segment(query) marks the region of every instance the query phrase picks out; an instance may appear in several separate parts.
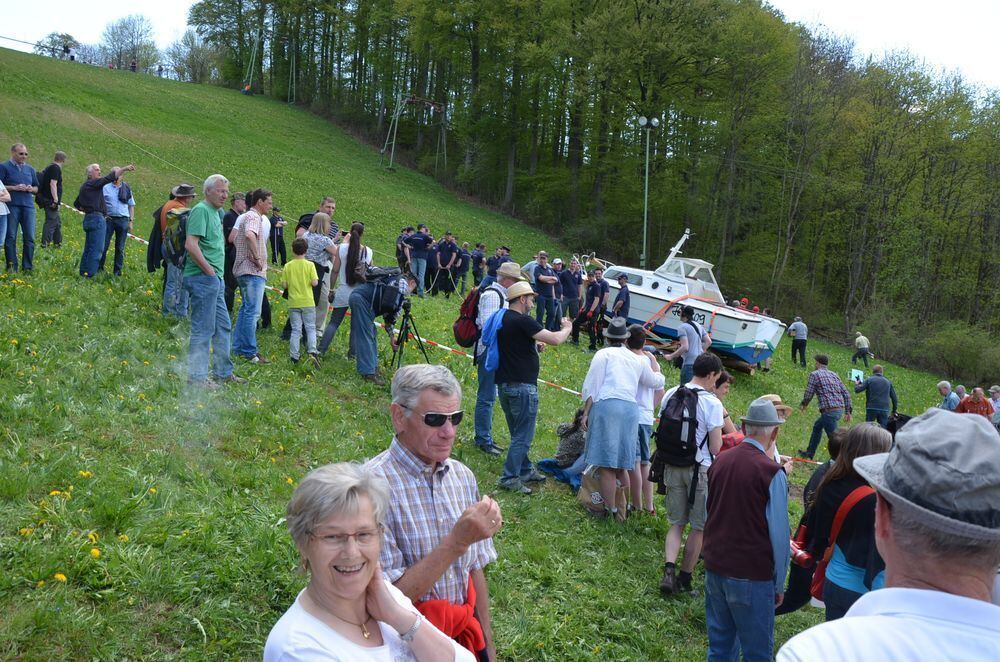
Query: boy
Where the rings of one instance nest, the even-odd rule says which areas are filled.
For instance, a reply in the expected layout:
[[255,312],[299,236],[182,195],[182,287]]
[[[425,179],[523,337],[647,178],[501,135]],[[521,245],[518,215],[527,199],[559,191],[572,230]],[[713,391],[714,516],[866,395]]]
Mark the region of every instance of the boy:
[[292,242],[293,259],[286,264],[283,272],[285,279],[283,285],[288,297],[289,319],[291,323],[290,354],[292,363],[299,363],[299,349],[303,326],[305,327],[308,354],[314,366],[318,368],[320,364],[317,353],[316,330],[316,316],[313,293],[313,288],[319,284],[318,276],[314,263],[305,259],[309,244],[305,238],[297,238]]

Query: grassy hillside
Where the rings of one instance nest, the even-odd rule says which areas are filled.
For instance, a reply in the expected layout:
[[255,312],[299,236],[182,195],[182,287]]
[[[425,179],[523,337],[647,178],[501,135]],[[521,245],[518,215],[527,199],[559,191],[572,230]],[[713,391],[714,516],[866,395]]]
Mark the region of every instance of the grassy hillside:
[[[160,276],[146,273],[144,247],[130,241],[124,276],[84,282],[74,275],[83,240],[79,216],[64,212],[64,247],[37,251],[34,275],[0,275],[0,506],[5,514],[0,538],[0,658],[258,658],[268,631],[304,583],[281,517],[294,485],[310,468],[330,461],[368,458],[386,447],[392,432],[387,414],[388,392],[360,381],[345,355],[343,333],[320,370],[291,365],[274,329],[259,334],[263,352],[276,361],[265,367],[236,366],[251,384],[208,393],[185,387],[187,328],[159,317]],[[268,100],[0,50],[0,146],[23,140],[39,169],[56,148],[68,152],[67,190],[76,189],[87,163],[136,163],[137,231],[148,232],[148,213],[162,202],[170,186],[221,171],[240,189],[268,186],[290,217],[311,210],[327,192],[338,197],[337,220],[365,219],[368,239],[386,261],[399,226],[424,221],[440,232],[449,228],[465,239],[509,243],[521,261],[535,248],[561,249],[545,237],[508,218],[467,205],[422,176],[402,170],[390,175],[378,169],[378,155],[315,117]],[[496,540],[500,558],[489,570],[498,648],[503,659],[703,659],[706,645],[703,602],[688,597],[665,601],[657,594],[665,519],[636,517],[619,526],[586,518],[566,487],[550,483],[530,498],[499,492],[506,523]],[[785,344],[771,373],[738,378],[727,405],[739,414],[755,396],[774,391],[793,403],[800,399],[807,372],[789,364]],[[577,399],[554,389],[543,389],[534,458],[553,454],[556,424],[571,419]],[[543,353],[542,376],[579,389],[590,355],[566,345]],[[413,305],[422,333],[447,344],[458,303],[426,298]],[[476,471],[483,493],[493,493],[502,462],[473,450],[471,415],[463,425],[455,455]],[[914,413],[935,402],[934,376],[890,367],[906,412]],[[465,386],[464,409],[473,410],[476,377],[469,360],[431,347],[430,360],[450,365]],[[804,445],[814,416],[795,414],[778,439],[785,451]],[[821,619],[814,610],[779,620],[778,642]],[[833,369],[846,374],[850,351],[810,341],[810,349],[831,351]],[[278,328],[285,318],[283,301],[272,297]],[[506,427],[498,407],[495,430],[505,446]],[[792,478],[800,486],[809,472],[801,469]],[[667,382],[676,382],[678,372],[666,366]],[[411,345],[407,361],[419,358]]]

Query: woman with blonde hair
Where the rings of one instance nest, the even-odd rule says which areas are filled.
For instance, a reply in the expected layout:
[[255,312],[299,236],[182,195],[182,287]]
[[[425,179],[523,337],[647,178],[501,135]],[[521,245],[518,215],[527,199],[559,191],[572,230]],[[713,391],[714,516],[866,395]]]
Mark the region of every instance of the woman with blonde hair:
[[[364,230],[364,222],[356,221],[351,226],[347,241],[340,244],[337,248],[333,258],[331,285],[334,290],[330,315],[319,346],[319,353],[325,354],[333,340],[349,308],[349,296],[361,282],[356,275],[358,265],[371,265],[373,260],[373,251],[361,243]],[[354,339],[350,338],[347,358],[353,358],[355,354]]]
[[337,248],[333,240],[329,236],[331,221],[330,215],[323,212],[318,212],[313,215],[309,228],[302,236],[307,240],[309,247],[306,254],[306,258],[315,264],[319,283],[314,289],[314,300],[316,307],[317,335],[324,332],[326,316],[328,306],[329,280],[324,277],[331,269],[333,258],[336,254]]

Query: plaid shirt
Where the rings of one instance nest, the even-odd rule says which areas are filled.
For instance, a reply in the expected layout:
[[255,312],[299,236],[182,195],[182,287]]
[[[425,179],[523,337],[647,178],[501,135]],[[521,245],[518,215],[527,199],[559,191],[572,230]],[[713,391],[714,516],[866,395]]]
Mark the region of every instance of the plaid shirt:
[[[385,578],[391,582],[397,581],[409,567],[428,555],[444,540],[466,508],[480,499],[477,482],[470,469],[457,460],[448,459],[434,467],[427,465],[394,438],[389,448],[368,463],[372,470],[386,479],[390,487],[391,501],[386,518],[385,537],[380,559]],[[491,538],[473,545],[450,566],[421,600],[444,599],[454,604],[465,604],[470,571],[483,568],[498,557]]]
[[807,406],[815,394],[818,398],[819,405],[821,410],[836,409],[844,409],[849,415],[852,411],[852,403],[850,394],[840,379],[835,373],[824,367],[816,370],[810,374],[802,402],[803,407]]
[[[263,220],[260,214],[255,209],[250,209],[242,215],[241,229],[234,241],[235,251],[235,257],[233,269],[233,275],[237,277],[246,275],[266,277],[266,245],[268,238],[262,234]],[[257,233],[257,252],[263,266],[259,270],[252,260],[249,246],[250,240],[247,235],[247,231]],[[238,218],[237,225],[241,224]]]
[[[493,282],[481,292],[478,308],[477,316],[475,321],[477,326],[481,332],[486,322],[497,310],[508,308],[508,303],[506,299],[506,294],[507,290],[497,282]],[[476,355],[479,356],[486,350],[481,341],[477,340],[476,345]],[[497,292],[501,293],[502,297],[496,297]],[[488,290],[495,291],[487,294]]]

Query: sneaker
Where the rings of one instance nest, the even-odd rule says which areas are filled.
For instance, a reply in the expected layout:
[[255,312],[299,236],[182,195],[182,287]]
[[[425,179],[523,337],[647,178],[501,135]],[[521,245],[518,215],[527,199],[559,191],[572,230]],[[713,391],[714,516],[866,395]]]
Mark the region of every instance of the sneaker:
[[526,494],[532,494],[532,489],[523,484],[521,480],[517,478],[512,479],[500,479],[498,482],[498,486],[503,489],[517,493]]
[[493,456],[498,456],[502,454],[502,450],[494,444],[488,445],[481,445],[477,444],[477,448],[488,455]]
[[309,356],[311,361],[315,368],[320,368],[321,364],[320,363],[320,359],[316,353],[310,353]]
[[685,594],[691,597],[697,597],[700,593],[692,587],[692,579],[689,577],[685,578],[678,575],[676,579],[676,593],[681,594]]
[[294,364],[298,364],[300,359],[297,357],[290,357],[291,362]]
[[187,385],[208,390],[215,390],[220,388],[220,385],[214,381],[207,379],[203,380],[193,379],[189,379]]
[[532,469],[529,473],[520,477],[521,483],[536,482],[544,482],[547,477],[536,470]]
[[256,354],[254,358],[257,359],[253,362],[260,364],[269,364],[270,362],[268,359],[259,353],[257,354]]
[[249,383],[247,379],[240,377],[234,374],[230,374],[228,377],[222,378],[214,377],[214,382],[219,385],[238,384],[244,384]]
[[675,569],[673,565],[664,564],[663,575],[659,586],[661,594],[666,595],[671,595],[677,591],[677,586],[675,574]]
[[384,386],[386,383],[384,379],[379,374],[375,373],[370,375],[364,375],[363,378],[364,380],[372,383],[378,386]]

